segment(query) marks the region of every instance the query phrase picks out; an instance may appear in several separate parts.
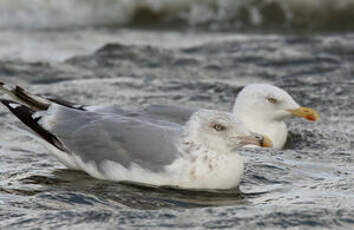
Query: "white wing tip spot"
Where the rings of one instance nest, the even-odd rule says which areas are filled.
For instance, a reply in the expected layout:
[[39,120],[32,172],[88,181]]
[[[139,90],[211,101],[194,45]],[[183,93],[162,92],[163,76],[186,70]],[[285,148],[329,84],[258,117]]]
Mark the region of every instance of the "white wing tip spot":
[[15,109],[21,106],[20,104],[14,103],[10,103],[8,104],[11,108]]

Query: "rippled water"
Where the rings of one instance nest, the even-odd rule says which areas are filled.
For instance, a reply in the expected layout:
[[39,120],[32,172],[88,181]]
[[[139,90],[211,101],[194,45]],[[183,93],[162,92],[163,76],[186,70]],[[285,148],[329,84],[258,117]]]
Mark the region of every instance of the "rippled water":
[[[8,38],[1,38],[9,43],[15,34],[22,33],[37,45],[33,47],[20,46],[18,53],[10,52],[6,54],[6,46],[0,46],[0,78],[5,81],[19,84],[35,92],[54,96],[84,104],[115,103],[132,108],[152,103],[178,104],[226,110],[230,110],[236,95],[245,84],[253,82],[265,82],[277,85],[287,90],[301,105],[316,108],[322,117],[318,122],[312,123],[299,119],[289,120],[290,137],[285,150],[261,149],[244,149],[240,152],[246,161],[245,175],[240,186],[241,196],[231,191],[207,192],[179,191],[172,188],[158,188],[96,180],[83,173],[67,170],[59,163],[41,146],[15,127],[24,127],[3,108],[0,109],[0,226],[7,229],[44,228],[71,229],[156,228],[228,228],[251,229],[350,229],[354,227],[354,92],[354,34],[318,35],[286,35],[202,33],[147,31],[116,31],[108,29],[98,30],[85,30],[89,34],[103,34],[105,39],[96,42],[93,37],[81,37],[73,31],[31,32],[6,32]],[[49,40],[56,40],[67,49],[52,45]],[[160,35],[161,42],[156,41]]]

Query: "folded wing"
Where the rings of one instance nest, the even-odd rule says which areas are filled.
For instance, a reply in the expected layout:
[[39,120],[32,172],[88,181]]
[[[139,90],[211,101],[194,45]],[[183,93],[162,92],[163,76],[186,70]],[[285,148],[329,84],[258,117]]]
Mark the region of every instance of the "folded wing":
[[79,110],[70,108],[55,104],[51,105],[47,111],[36,112],[25,106],[15,102],[2,100],[3,103],[26,125],[32,129],[35,133],[58,149],[65,152],[70,155],[76,155],[84,162],[93,162],[99,167],[102,162],[108,160],[118,163],[127,168],[133,164],[135,164],[155,172],[163,169],[165,165],[171,164],[179,155],[178,150],[179,139],[182,131],[182,127],[174,123],[162,122],[150,122],[145,119],[136,119],[132,117],[113,114],[98,113]]

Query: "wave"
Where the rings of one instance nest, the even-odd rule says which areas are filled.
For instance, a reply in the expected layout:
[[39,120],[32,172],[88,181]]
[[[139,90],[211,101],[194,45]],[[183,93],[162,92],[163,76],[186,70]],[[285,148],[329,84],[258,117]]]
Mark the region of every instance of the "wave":
[[180,28],[200,28],[210,30],[232,30],[265,29],[279,30],[286,29],[325,30],[354,30],[354,0],[263,0],[99,0],[59,0],[0,0],[0,28],[28,28],[33,29],[68,28],[86,26],[134,26]]

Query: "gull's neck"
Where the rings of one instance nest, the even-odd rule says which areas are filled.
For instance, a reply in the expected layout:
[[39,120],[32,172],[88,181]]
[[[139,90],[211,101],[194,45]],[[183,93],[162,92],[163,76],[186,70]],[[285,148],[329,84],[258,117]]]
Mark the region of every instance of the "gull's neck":
[[285,144],[287,137],[287,128],[285,122],[282,120],[274,119],[270,119],[264,118],[267,116],[258,116],[262,114],[257,114],[256,116],[252,116],[252,112],[247,114],[236,114],[237,117],[243,122],[246,127],[247,128],[253,132],[260,133],[258,134],[266,135],[272,140],[274,149],[275,148],[282,148]]
[[212,143],[203,143],[203,141],[199,139],[199,135],[193,134],[195,133],[184,132],[182,136],[182,141],[180,149],[180,153],[184,156],[194,157],[207,156],[212,158],[216,156],[216,155],[220,155],[237,154],[236,152],[231,152],[224,149],[219,149],[212,145]]

